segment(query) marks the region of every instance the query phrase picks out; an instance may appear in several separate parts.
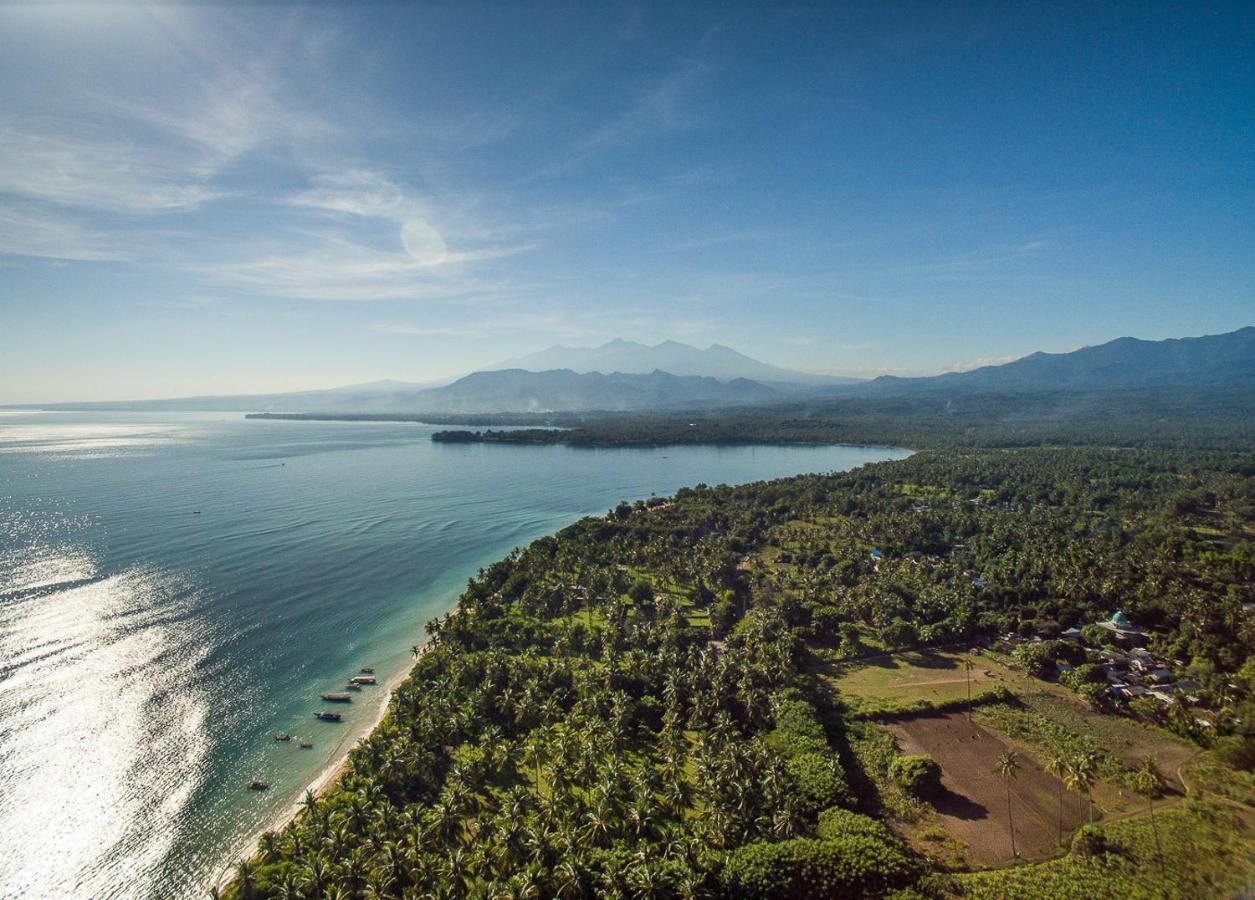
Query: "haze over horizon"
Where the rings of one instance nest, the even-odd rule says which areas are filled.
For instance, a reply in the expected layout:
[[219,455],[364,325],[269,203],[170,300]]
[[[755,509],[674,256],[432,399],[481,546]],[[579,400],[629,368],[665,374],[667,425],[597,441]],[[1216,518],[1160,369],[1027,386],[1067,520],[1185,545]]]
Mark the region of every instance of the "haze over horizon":
[[942,10],[903,4],[678,10],[630,4],[592,9],[308,5],[53,3],[0,6],[0,403],[80,401],[302,390],[387,379],[419,382],[468,372],[556,344],[594,346],[613,338],[725,345],[778,367],[853,375],[929,374],[1132,336],[1151,340],[1226,332],[1250,324],[1255,273],[1251,109],[1255,104],[1255,11],[1248,3],[1196,7],[963,5]]

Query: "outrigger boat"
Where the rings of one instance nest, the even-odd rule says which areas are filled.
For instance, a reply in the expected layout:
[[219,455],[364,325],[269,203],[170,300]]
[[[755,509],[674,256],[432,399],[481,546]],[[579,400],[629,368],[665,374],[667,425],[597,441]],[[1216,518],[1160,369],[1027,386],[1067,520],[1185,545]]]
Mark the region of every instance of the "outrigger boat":
[[340,713],[328,711],[319,711],[314,713],[314,717],[322,721],[337,722],[341,721],[342,717]]

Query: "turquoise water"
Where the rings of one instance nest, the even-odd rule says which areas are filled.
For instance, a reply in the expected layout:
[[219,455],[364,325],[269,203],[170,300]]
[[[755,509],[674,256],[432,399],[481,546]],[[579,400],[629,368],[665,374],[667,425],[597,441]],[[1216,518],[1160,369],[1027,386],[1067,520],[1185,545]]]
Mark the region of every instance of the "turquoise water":
[[[387,687],[363,690],[338,725],[314,721],[320,692],[342,689],[347,677],[369,664],[385,682],[405,669],[424,622],[448,610],[469,576],[510,549],[616,503],[699,483],[737,483],[811,471],[839,470],[908,453],[884,448],[683,448],[616,450],[433,444],[426,425],[249,421],[232,414],[0,413],[0,896],[96,897],[197,897],[259,829],[283,816],[300,793],[372,723]],[[314,743],[313,750],[272,740],[278,730]],[[269,792],[248,791],[253,777],[272,782]]]

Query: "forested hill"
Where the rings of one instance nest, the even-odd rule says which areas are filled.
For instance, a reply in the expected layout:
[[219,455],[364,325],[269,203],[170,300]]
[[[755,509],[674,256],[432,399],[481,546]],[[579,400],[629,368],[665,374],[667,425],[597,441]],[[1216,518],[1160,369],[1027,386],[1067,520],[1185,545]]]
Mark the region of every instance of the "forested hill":
[[1154,632],[1153,649],[1187,664],[1201,700],[1216,707],[1214,736],[1198,736],[1242,765],[1253,758],[1255,624],[1243,604],[1255,600],[1255,465],[1249,456],[1136,450],[1036,449],[932,452],[843,474],[806,476],[736,488],[700,486],[589,518],[512,554],[472,579],[454,614],[428,625],[432,646],[397,692],[381,727],[352,752],[342,782],[279,833],[267,835],[228,893],[235,897],[423,896],[492,897],[1220,896],[1240,891],[1250,875],[1251,840],[1231,808],[1196,797],[1159,815],[1155,847],[1144,822],[1121,822],[1091,834],[1062,860],[974,875],[946,871],[894,829],[922,808],[901,787],[909,759],[833,687],[834,664],[903,646],[938,645],[1016,630],[1087,625],[1119,608]]
[[1126,337],[1065,353],[1036,353],[1005,364],[923,378],[880,377],[855,389],[863,395],[876,396],[924,393],[956,395],[976,393],[1099,392],[1156,389],[1205,388],[1220,391],[1250,391],[1255,388],[1255,325],[1224,334],[1154,341]]

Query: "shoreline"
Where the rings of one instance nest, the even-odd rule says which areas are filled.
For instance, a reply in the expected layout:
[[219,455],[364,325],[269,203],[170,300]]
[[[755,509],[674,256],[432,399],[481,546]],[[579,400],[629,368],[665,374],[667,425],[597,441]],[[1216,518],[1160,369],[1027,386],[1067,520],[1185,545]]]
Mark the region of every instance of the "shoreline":
[[[234,879],[235,866],[242,859],[250,859],[257,854],[261,837],[268,831],[279,831],[293,821],[300,812],[306,791],[320,798],[326,795],[339,781],[347,766],[349,752],[378,728],[388,713],[395,690],[411,674],[420,657],[411,657],[410,662],[379,685],[379,704],[373,716],[363,718],[360,724],[354,723],[347,728],[334,747],[330,760],[305,787],[300,790],[290,804],[284,805],[271,816],[253,833],[237,844],[225,858],[218,873],[210,882],[209,888],[220,890],[226,888]],[[420,647],[419,656],[427,652],[431,644],[428,639]]]

